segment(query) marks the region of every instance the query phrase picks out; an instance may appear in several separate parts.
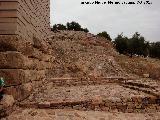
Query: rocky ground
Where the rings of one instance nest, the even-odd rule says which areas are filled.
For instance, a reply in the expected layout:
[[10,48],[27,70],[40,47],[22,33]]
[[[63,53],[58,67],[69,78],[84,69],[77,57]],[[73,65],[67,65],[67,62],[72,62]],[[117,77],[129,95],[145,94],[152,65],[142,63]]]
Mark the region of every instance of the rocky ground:
[[20,107],[17,107],[15,111],[8,117],[5,119],[12,120],[32,120],[30,119],[37,120],[78,120],[160,120],[160,105],[158,96],[160,91],[159,83],[155,81],[151,81],[150,79],[143,79],[141,80],[128,80],[123,83],[110,83],[103,85],[85,85],[66,87],[54,87],[53,82],[47,82],[39,89],[35,90],[34,94],[33,94],[27,99],[19,104]]
[[9,120],[159,120],[160,118],[160,112],[154,113],[124,113],[112,112],[112,113],[96,111],[87,111],[69,110],[65,110],[67,109],[62,110],[44,109],[28,109],[22,110],[24,109],[20,109],[15,112],[14,112],[6,119]]

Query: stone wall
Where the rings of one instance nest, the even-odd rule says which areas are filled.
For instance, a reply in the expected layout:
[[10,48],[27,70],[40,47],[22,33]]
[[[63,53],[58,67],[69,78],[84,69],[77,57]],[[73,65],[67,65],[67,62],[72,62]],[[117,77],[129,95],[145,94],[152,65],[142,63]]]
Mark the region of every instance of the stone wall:
[[24,39],[28,39],[32,40],[34,36],[35,37],[40,39],[44,39],[47,36],[49,32],[50,26],[49,22],[50,22],[49,14],[50,9],[49,8],[50,3],[49,5],[50,0],[0,0],[0,35],[16,35],[21,37]]
[[[6,84],[6,93],[12,95],[13,95],[14,98],[19,101],[22,100],[27,97],[38,84],[38,82],[40,86],[44,80],[46,79],[46,70],[51,69],[52,69],[53,65],[52,62],[54,59],[54,58],[50,53],[43,50],[43,46],[47,46],[47,43],[43,41],[37,39],[36,41],[39,41],[38,44],[25,45],[25,47],[22,47],[24,41],[19,41],[20,43],[19,45],[17,40],[19,39],[10,39],[12,42],[15,43],[17,42],[17,44],[19,47],[20,48],[16,47],[16,44],[12,44],[7,43],[3,42],[0,43],[1,48],[0,55],[1,60],[0,61],[0,76],[3,77],[4,77]],[[48,49],[48,51],[51,51],[51,49]],[[5,46],[5,48],[1,47],[4,46]],[[13,41],[17,41],[16,42],[13,42]],[[39,44],[39,48],[38,46]]]
[[6,90],[5,88],[6,94],[12,95],[18,101],[25,99],[32,91],[36,87],[42,84],[43,80],[46,78],[45,74],[47,69],[53,68],[52,62],[54,57],[51,54],[52,50],[49,44],[45,39],[49,32],[50,25],[49,22],[49,0],[0,0],[0,60],[0,77],[4,77],[6,84]]

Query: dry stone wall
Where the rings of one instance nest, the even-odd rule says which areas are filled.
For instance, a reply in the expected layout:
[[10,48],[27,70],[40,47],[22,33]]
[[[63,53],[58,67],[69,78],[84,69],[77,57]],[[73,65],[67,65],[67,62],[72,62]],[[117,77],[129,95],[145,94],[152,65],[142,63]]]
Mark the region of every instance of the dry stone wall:
[[49,0],[0,0],[0,60],[0,77],[4,77],[6,84],[5,90],[6,94],[13,95],[16,101],[20,101],[26,98],[33,90],[35,88],[42,84],[43,80],[46,78],[45,74],[47,69],[51,69],[53,67],[52,62],[55,58],[51,55],[52,51],[49,43],[45,39],[47,35],[50,31],[49,30],[50,26],[49,21]]

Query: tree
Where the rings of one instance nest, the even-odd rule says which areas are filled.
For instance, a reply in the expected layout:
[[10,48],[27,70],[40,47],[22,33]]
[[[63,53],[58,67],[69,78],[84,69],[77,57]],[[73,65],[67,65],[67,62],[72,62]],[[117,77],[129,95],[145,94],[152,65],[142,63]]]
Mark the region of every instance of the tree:
[[102,32],[97,34],[97,36],[103,37],[110,41],[113,40],[109,37],[111,36],[105,31]]
[[122,35],[124,34],[122,33],[116,37],[114,42],[116,46],[116,48],[120,54],[123,54],[127,53],[128,47],[128,38]]
[[149,56],[149,52],[150,46],[149,42],[146,42],[145,46],[144,44],[143,56],[145,57]]
[[150,43],[150,50],[149,48],[150,57],[156,58],[160,58],[160,42],[156,42],[154,43]]
[[129,39],[121,34],[116,37],[114,42],[116,46],[117,51],[121,54],[126,54],[126,53],[130,54],[131,58],[134,54],[139,55],[143,55],[145,57],[149,55],[149,42],[146,42],[144,37],[142,36],[137,32],[131,37],[133,38],[129,38]]
[[61,24],[57,24],[53,25],[52,31],[62,30],[66,30],[67,29],[65,25]]
[[90,31],[86,28],[82,28],[80,24],[74,21],[70,22],[71,23],[67,22],[66,27],[67,25],[67,30],[81,31],[83,31],[87,33]]
[[72,21],[71,23],[67,22],[67,26],[66,24],[68,30],[81,31],[82,29],[81,30],[81,25],[79,23]]
[[79,31],[83,31],[87,33],[90,31],[86,28],[82,28],[80,24],[76,22],[72,21],[73,22],[67,22],[66,26],[62,24],[58,24],[52,25],[54,26],[50,29],[53,31],[62,30],[70,30]]
[[90,31],[86,28],[83,29],[82,27],[82,31],[86,32],[87,33]]
[[144,37],[142,36],[137,32],[135,32],[135,33],[132,37],[129,42],[130,43],[129,48],[131,50],[129,50],[131,54],[143,55],[145,58],[149,53],[148,54],[149,47],[148,42],[146,42]]

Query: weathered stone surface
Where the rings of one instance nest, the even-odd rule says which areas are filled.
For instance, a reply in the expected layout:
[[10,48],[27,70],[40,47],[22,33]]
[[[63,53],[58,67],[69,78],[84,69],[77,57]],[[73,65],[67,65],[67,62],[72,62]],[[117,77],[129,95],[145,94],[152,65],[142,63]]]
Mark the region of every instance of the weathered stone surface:
[[17,1],[13,1],[11,2],[4,0],[3,1],[1,0],[0,3],[0,10],[9,10],[16,9],[18,4]]
[[44,54],[43,52],[36,48],[31,47],[28,49],[23,49],[25,50],[21,52],[25,54],[24,55],[28,56],[29,58],[33,58],[37,59],[41,61],[47,61],[45,62],[52,61],[52,58],[54,58],[50,55]]
[[[10,36],[12,35],[8,32],[11,30],[14,30],[13,34],[20,36],[24,39],[33,39],[33,37],[36,37],[42,39],[46,38],[50,30],[50,24],[49,13],[50,9],[49,8],[50,2],[49,0],[45,0],[41,1],[40,0],[36,1],[33,2],[24,0],[25,1],[13,0],[8,1],[4,0],[4,1],[1,0],[0,3],[0,19],[3,18],[18,18],[16,22],[13,23],[13,22],[4,21],[4,22],[0,24],[0,26],[4,26],[2,27],[0,27],[1,31],[0,30],[0,34],[5,34]],[[3,32],[7,30],[9,31],[5,32]],[[45,50],[46,48],[42,49]],[[38,18],[36,17],[39,16]],[[15,27],[12,27],[13,26]]]
[[160,112],[142,113],[131,113],[113,112],[108,112],[92,111],[88,111],[70,110],[66,109],[62,110],[61,109],[57,110],[49,109],[18,109],[18,110],[13,112],[10,116],[7,117],[8,120],[14,120],[12,119],[19,120],[24,120],[29,119],[29,120],[33,119],[38,120],[73,120],[148,120],[146,119],[154,120],[158,120],[160,117]]
[[50,102],[40,102],[38,105],[39,108],[50,108]]
[[10,69],[14,68],[12,69],[19,68],[25,68],[23,69],[27,68],[27,66],[29,67],[31,63],[27,57],[23,55],[19,52],[13,51],[10,51],[6,52],[0,52],[0,57],[1,59],[0,64],[0,68],[3,69],[10,68]]
[[22,39],[22,37],[15,35],[0,35],[0,50],[1,52],[10,51],[18,51],[24,53],[28,50],[30,50],[30,52],[33,48],[32,43],[33,45],[33,40],[28,40]]
[[22,85],[21,87],[25,92],[26,93],[30,94],[33,89],[33,86],[32,81],[31,83],[27,83]]
[[35,81],[42,80],[44,77],[45,79],[45,70],[39,70],[41,71],[34,70],[30,70],[14,69],[0,69],[0,76],[4,77],[5,81],[6,81],[6,85],[8,86],[12,85],[16,85],[29,82],[31,81]]
[[9,11],[1,10],[0,13],[0,17],[5,17],[5,18],[10,17],[13,18],[11,17],[16,17],[17,15],[17,11],[15,10]]
[[[138,112],[137,109],[141,112],[145,109],[146,111],[150,111],[150,109],[151,109],[155,112],[160,110],[159,108],[153,108],[155,109],[150,108],[150,106],[158,106],[158,102],[156,103],[158,97],[154,96],[154,95],[139,91],[130,89],[117,84],[118,83],[109,83],[105,85],[102,83],[104,85],[86,85],[65,87],[65,86],[58,87],[58,86],[54,87],[54,82],[53,84],[46,82],[46,83],[42,85],[39,89],[35,89],[35,91],[27,100],[23,101],[21,107],[27,107],[28,105],[34,108],[42,108],[63,109],[65,108],[81,110],[88,110],[105,111],[114,112],[112,111],[127,112]],[[42,103],[41,107],[38,106],[39,103]],[[50,105],[45,105],[45,103],[50,103]],[[150,89],[153,89],[150,85]]]
[[[18,51],[25,55],[29,57],[39,59],[37,60],[48,61],[52,61],[52,58],[54,58],[50,55],[43,53],[43,51],[41,51],[41,50],[34,47],[32,43],[32,41],[25,41],[21,42],[21,39],[20,41],[17,37],[17,39],[12,39],[9,41],[1,41],[0,39],[0,45],[7,46],[8,48],[8,49],[6,48],[2,51],[6,52],[4,51]],[[49,53],[49,50],[48,51]]]
[[33,41],[33,45],[36,49],[37,48],[45,53],[47,53],[51,54],[51,48],[48,42],[44,40],[39,40],[41,39],[34,38]]
[[16,23],[17,22],[17,18],[2,18],[1,17],[0,22],[12,23]]
[[16,101],[20,101],[26,98],[30,95],[33,90],[33,86],[35,86],[31,83],[27,83],[22,85],[16,86],[7,87],[5,90],[5,93],[13,96],[15,100]]
[[0,101],[0,105],[1,104],[3,108],[7,108],[13,106],[13,105],[15,101],[12,95],[8,95],[6,94],[2,97],[4,98]]
[[47,68],[51,68],[53,67],[52,64],[48,61],[50,60],[52,56],[48,57],[49,58],[45,58],[47,59],[45,60],[49,62],[42,61],[38,61],[40,60],[33,58],[29,58],[25,56],[20,52],[13,51],[10,51],[6,52],[0,52],[0,57],[1,59],[0,64],[0,68],[3,69],[28,69],[35,70],[33,69],[42,70]]
[[160,80],[160,68],[155,68],[150,70],[150,74],[151,78]]
[[148,74],[143,74],[144,79],[145,78],[149,78],[151,76]]

